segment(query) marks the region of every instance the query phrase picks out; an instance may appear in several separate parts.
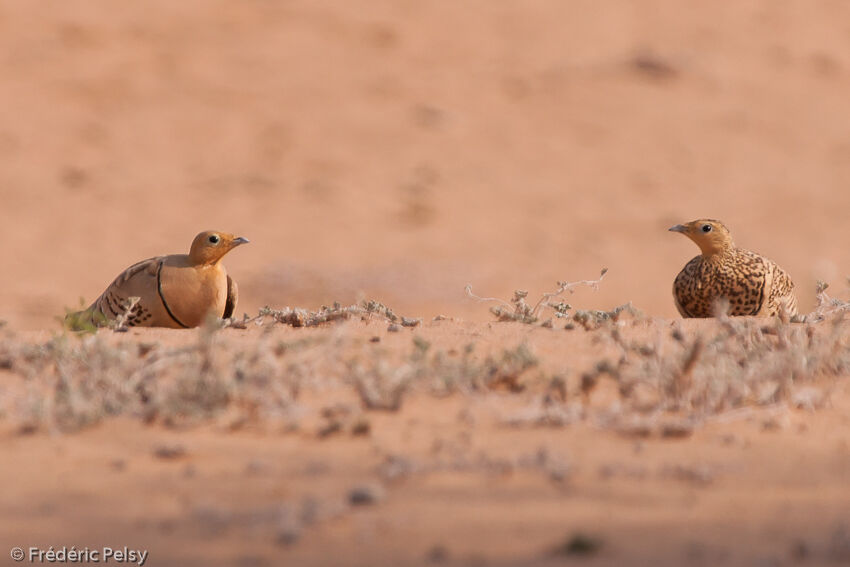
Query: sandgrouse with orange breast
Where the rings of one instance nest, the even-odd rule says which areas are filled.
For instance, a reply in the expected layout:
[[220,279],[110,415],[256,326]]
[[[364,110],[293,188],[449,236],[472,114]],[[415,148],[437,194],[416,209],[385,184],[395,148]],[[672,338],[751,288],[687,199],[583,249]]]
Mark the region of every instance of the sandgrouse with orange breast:
[[225,318],[233,316],[238,298],[238,286],[227,273],[221,261],[226,253],[249,240],[219,231],[204,231],[194,238],[189,253],[154,257],[132,265],[117,276],[96,301],[84,311],[69,315],[77,325],[83,322],[99,326],[123,317],[127,326],[185,328],[198,327],[210,315]]
[[684,234],[699,246],[702,253],[688,262],[675,279],[673,286],[673,294],[677,308],[683,317],[713,317],[717,301],[728,300],[728,314],[734,316],[776,316],[785,313],[789,316],[797,315],[797,301],[794,291],[794,284],[786,272],[772,261],[758,254],[735,246],[727,227],[718,220],[700,219],[687,223],[674,226],[668,230]]

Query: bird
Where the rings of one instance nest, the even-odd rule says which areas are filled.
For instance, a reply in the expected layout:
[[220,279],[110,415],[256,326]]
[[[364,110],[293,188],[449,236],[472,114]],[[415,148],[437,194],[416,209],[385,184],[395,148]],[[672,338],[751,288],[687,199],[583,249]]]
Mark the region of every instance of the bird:
[[238,285],[227,273],[220,260],[235,247],[250,242],[245,238],[218,231],[203,231],[195,236],[188,254],[177,254],[154,257],[134,264],[123,271],[87,309],[66,316],[66,324],[72,327],[105,326],[121,318],[127,326],[180,328],[192,328],[201,325],[210,314],[222,318],[233,317],[238,297]]
[[717,302],[728,301],[728,315],[768,317],[786,315],[793,318],[797,312],[797,299],[795,295],[795,285],[787,273],[773,261],[757,253],[735,246],[729,230],[721,221],[710,219],[699,219],[686,223],[673,226],[668,230],[684,234],[699,246],[701,254],[690,260],[675,278],[673,285],[673,294],[678,311],[684,318],[702,318],[714,316]]

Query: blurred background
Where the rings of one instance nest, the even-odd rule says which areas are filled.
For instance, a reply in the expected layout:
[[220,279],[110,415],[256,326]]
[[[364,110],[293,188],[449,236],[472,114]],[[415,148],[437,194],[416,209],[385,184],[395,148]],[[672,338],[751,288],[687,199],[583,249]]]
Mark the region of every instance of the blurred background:
[[233,232],[253,242],[227,256],[225,264],[240,285],[242,310],[254,314],[261,305],[309,307],[375,297],[406,315],[489,319],[486,308],[463,297],[468,282],[478,294],[508,298],[519,287],[536,296],[555,287],[555,281],[594,278],[603,266],[610,270],[600,292],[577,292],[572,303],[585,308],[608,308],[629,301],[652,315],[676,317],[670,291],[674,276],[698,249],[668,226],[703,216],[722,219],[740,244],[771,257],[788,270],[799,286],[802,309],[811,308],[816,278],[840,286],[850,269],[850,190],[850,4],[836,0],[778,0],[696,3],[656,0],[476,0],[421,2],[416,0],[288,0],[99,2],[0,2],[0,317],[17,328],[54,328],[64,308],[92,301],[120,270],[145,257],[186,251],[195,233],[210,228]]

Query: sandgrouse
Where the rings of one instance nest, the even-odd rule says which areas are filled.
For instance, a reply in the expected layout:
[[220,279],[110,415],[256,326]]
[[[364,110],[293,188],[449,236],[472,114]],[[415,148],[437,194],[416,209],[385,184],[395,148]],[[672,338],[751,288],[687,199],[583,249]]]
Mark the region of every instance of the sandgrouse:
[[[101,326],[126,314],[125,322],[129,326],[188,328],[200,326],[209,314],[219,317],[232,317],[238,298],[237,286],[221,263],[222,257],[235,247],[248,242],[245,238],[218,231],[205,231],[195,236],[188,254],[176,254],[151,258],[132,265],[117,276],[96,301],[84,311],[69,315],[78,325],[83,322]],[[140,298],[127,314],[127,308],[134,297]]]
[[784,311],[791,317],[797,312],[797,300],[794,294],[794,285],[787,273],[772,261],[753,252],[736,247],[726,226],[717,220],[701,219],[674,226],[668,230],[681,233],[693,240],[701,249],[702,254],[689,261],[674,280],[673,293],[677,308],[683,317],[710,317],[714,315],[715,303],[723,299],[728,301],[728,314],[735,316],[778,316]]

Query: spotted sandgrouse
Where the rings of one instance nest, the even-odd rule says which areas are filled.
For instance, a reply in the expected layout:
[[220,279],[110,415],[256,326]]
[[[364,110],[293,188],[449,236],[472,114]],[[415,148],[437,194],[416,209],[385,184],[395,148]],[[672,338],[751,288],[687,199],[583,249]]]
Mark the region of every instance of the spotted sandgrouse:
[[683,317],[713,317],[716,301],[726,299],[729,305],[728,314],[735,316],[778,316],[783,310],[790,316],[796,315],[797,300],[794,294],[794,285],[787,273],[772,261],[758,254],[735,246],[727,227],[717,220],[701,219],[671,227],[670,231],[681,233],[693,240],[701,249],[702,254],[689,261],[674,280],[673,293],[677,308]]
[[[210,313],[218,317],[232,317],[238,298],[237,286],[220,262],[223,256],[235,247],[248,242],[247,239],[216,231],[204,231],[194,238],[189,253],[155,257],[136,263],[120,273],[96,301],[84,311],[71,314],[65,320],[73,319],[77,326],[83,322],[101,326],[127,313],[126,324],[132,326],[187,328],[199,326]],[[134,306],[126,313],[132,302],[131,298],[139,298]]]

